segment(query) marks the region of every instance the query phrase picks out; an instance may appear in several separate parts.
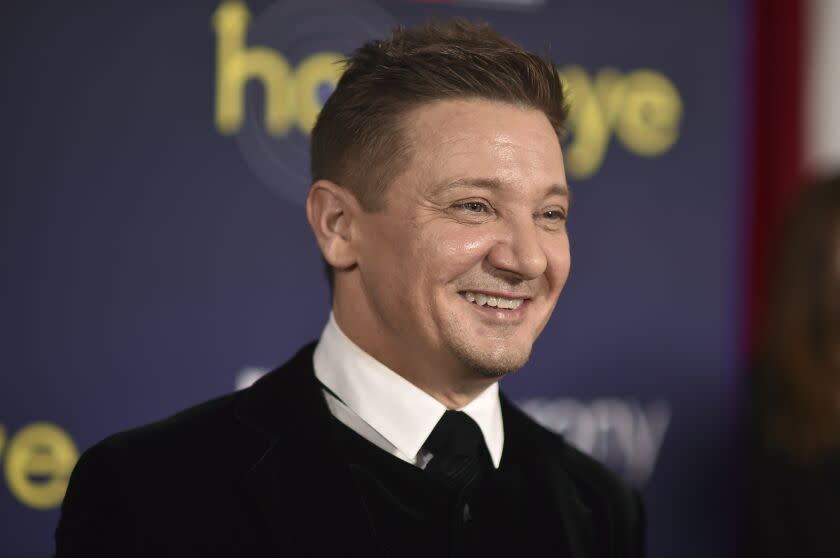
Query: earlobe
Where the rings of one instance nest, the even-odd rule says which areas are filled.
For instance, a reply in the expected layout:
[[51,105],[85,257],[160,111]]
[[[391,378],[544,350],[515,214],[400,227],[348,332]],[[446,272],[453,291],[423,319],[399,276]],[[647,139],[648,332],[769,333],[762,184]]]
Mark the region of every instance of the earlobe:
[[310,189],[306,202],[306,210],[307,218],[326,261],[332,266],[339,269],[345,269],[353,266],[356,262],[353,247],[353,236],[352,225],[356,207],[351,201],[352,195],[347,189],[328,180],[319,180],[314,183]]

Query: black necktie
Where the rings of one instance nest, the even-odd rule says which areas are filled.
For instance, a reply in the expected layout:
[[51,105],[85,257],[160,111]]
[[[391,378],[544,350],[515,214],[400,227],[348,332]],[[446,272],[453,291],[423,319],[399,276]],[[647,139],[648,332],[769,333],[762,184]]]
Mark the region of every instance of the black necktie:
[[439,479],[452,490],[460,490],[470,486],[492,467],[489,454],[480,429],[476,422],[464,412],[447,410],[425,442],[424,447],[434,455],[425,469],[427,473]]

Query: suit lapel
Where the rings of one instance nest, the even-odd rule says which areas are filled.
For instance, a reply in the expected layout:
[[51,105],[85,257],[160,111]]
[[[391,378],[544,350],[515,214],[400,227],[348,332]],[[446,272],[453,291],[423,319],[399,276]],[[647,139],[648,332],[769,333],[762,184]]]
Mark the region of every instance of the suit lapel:
[[312,364],[314,343],[303,348],[291,361],[262,378],[251,387],[243,391],[237,405],[237,417],[245,424],[263,435],[267,443],[267,450],[245,475],[246,490],[255,501],[271,533],[274,546],[285,554],[293,550],[295,555],[326,555],[330,553],[371,556],[381,555],[361,494],[350,472],[335,449],[330,430],[330,415],[314,375]]

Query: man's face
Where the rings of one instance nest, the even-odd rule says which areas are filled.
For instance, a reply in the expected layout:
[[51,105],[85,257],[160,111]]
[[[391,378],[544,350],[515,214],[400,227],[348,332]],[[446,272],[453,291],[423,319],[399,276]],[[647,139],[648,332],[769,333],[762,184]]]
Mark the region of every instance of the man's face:
[[411,146],[408,168],[387,187],[384,209],[361,214],[358,266],[365,305],[370,307],[373,323],[364,326],[384,340],[385,354],[376,355],[388,365],[407,364],[454,367],[469,374],[492,378],[525,365],[533,344],[548,320],[569,273],[570,253],[565,222],[569,201],[561,149],[555,133],[543,112],[485,100],[445,100],[421,106],[406,115],[405,137]]

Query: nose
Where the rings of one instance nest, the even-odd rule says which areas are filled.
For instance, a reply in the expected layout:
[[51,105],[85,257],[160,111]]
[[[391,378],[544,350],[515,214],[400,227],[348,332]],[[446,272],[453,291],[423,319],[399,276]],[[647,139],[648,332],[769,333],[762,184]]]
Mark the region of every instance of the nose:
[[540,241],[540,230],[532,219],[523,219],[515,222],[509,221],[504,224],[497,241],[491,249],[487,257],[488,261],[494,268],[515,274],[524,279],[534,279],[546,272],[547,260],[546,252]]

